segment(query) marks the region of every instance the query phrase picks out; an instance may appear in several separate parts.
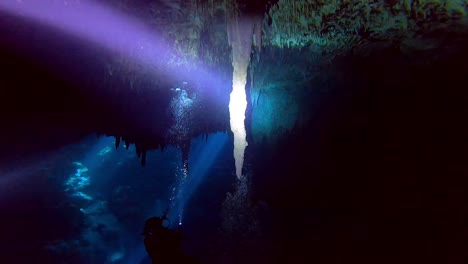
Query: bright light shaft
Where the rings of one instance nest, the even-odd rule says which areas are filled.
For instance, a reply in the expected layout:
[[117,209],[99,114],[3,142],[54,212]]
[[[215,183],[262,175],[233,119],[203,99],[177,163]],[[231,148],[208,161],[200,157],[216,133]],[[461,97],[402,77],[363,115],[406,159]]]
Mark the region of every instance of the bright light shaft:
[[231,130],[234,136],[234,155],[236,171],[236,176],[241,180],[244,157],[245,150],[248,145],[246,138],[245,120],[245,116],[247,105],[247,100],[245,88],[247,80],[247,70],[250,58],[253,39],[253,31],[255,25],[251,19],[235,20],[233,22],[228,30],[230,30],[231,42],[233,57],[232,63],[233,69],[233,85],[229,103],[230,121]]
[[[66,33],[105,48],[118,54],[122,54],[132,60],[146,67],[164,69],[169,67],[168,62],[170,58],[178,58],[177,53],[158,36],[155,31],[136,19],[91,0],[70,0],[66,1],[50,0],[0,0],[0,14],[4,12],[37,22],[43,25],[58,29]],[[218,85],[222,82],[202,67],[198,67],[189,74],[179,71],[164,71],[174,75],[168,77],[178,77],[190,82],[195,82],[201,76],[213,85]],[[198,62],[189,62],[194,65]]]
[[0,163],[0,206],[2,202],[11,202],[12,197],[24,195],[23,191],[26,191],[25,186],[31,186],[31,178],[37,176],[41,176],[41,171],[45,168],[49,168],[58,162],[62,156],[59,149],[58,151],[43,152],[37,155],[18,160],[12,164]]
[[[191,150],[191,154],[189,160],[190,173],[189,176],[183,184],[183,186],[179,191],[176,198],[180,210],[178,213],[180,217],[183,217],[183,212],[186,205],[189,200],[203,181],[205,180],[207,175],[212,168],[223,148],[228,141],[228,135],[224,133],[219,132],[210,135],[206,141],[200,136],[192,141]],[[174,215],[172,219],[177,219]]]
[[[2,0],[0,3],[0,9],[17,16],[24,17],[73,35],[94,43],[105,47],[113,51],[122,52],[126,55],[134,57],[141,61],[149,53],[162,55],[168,51],[160,40],[148,31],[142,23],[123,14],[101,5],[95,2],[86,0],[75,1],[37,0]],[[153,63],[146,59],[146,63]]]

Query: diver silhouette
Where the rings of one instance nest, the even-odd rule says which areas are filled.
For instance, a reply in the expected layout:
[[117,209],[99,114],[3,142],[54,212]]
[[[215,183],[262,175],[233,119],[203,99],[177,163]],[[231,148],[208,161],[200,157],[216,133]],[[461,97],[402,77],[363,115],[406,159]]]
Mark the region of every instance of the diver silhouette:
[[146,250],[151,259],[153,264],[160,263],[188,263],[188,259],[184,255],[182,249],[183,228],[180,224],[176,230],[169,229],[170,222],[166,215],[167,211],[160,217],[152,217],[147,220],[142,235],[145,235],[144,242]]

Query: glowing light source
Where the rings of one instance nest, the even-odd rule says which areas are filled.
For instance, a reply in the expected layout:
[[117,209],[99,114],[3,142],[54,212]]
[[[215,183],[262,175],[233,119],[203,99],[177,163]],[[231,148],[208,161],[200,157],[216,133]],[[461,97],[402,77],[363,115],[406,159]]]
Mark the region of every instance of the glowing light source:
[[240,179],[242,175],[242,171],[244,158],[244,153],[248,143],[246,139],[245,118],[245,114],[247,106],[246,94],[245,90],[246,78],[246,72],[245,74],[235,69],[233,76],[233,89],[230,98],[229,108],[230,114],[230,124],[231,130],[234,135],[234,153],[236,172],[237,177]]
[[231,43],[233,55],[232,66],[233,64],[233,85],[230,97],[229,109],[230,113],[230,126],[234,136],[234,155],[236,170],[236,176],[241,180],[244,158],[244,153],[248,143],[246,139],[245,118],[245,114],[247,106],[247,98],[245,88],[247,80],[247,70],[252,49],[253,39],[253,35],[256,24],[254,19],[246,18],[240,19],[235,17],[228,26],[228,31]]

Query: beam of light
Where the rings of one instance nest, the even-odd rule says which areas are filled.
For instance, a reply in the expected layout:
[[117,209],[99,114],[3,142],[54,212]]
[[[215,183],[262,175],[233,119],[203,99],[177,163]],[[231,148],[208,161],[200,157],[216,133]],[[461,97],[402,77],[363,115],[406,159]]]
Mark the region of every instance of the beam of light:
[[231,43],[233,55],[232,65],[233,67],[233,83],[232,92],[230,96],[229,108],[230,114],[230,124],[231,130],[234,136],[234,155],[236,171],[236,176],[241,180],[244,158],[244,153],[248,143],[246,139],[245,118],[245,114],[247,106],[246,93],[245,88],[247,80],[247,70],[252,49],[253,39],[253,35],[255,24],[253,20],[249,19],[244,19],[240,20],[236,19],[230,26],[228,30],[231,37]]
[[47,157],[40,160],[38,160],[31,162],[25,161],[21,167],[11,169],[7,168],[0,168],[0,205],[4,202],[10,202],[12,201],[11,197],[13,197],[17,195],[21,195],[20,190],[25,189],[24,186],[27,186],[28,182],[31,181],[31,177],[35,175],[40,175],[41,170],[45,167]]
[[[33,21],[49,27],[55,28],[86,41],[105,48],[110,51],[123,55],[149,69],[158,70],[164,70],[164,74],[170,74],[172,78],[185,80],[191,82],[203,81],[207,90],[224,84],[215,74],[202,67],[199,62],[193,61],[189,62],[190,72],[168,68],[177,66],[169,64],[169,59],[180,57],[174,50],[158,36],[155,30],[134,18],[93,1],[85,0],[70,0],[66,1],[48,0],[0,0],[0,12],[8,13],[15,16]],[[206,94],[215,98],[214,92]]]
[[171,210],[169,213],[169,217],[174,224],[178,224],[183,222],[183,214],[185,206],[188,201],[203,181],[224,147],[228,141],[228,135],[224,133],[218,132],[209,136],[206,142],[201,135],[192,141],[189,162],[190,171],[189,172],[189,177],[183,178],[183,181],[175,198],[176,200],[176,210]]
[[29,183],[32,182],[45,173],[47,174],[52,169],[54,165],[63,158],[63,149],[56,149],[58,150],[46,151],[41,152],[29,157],[19,158],[12,162],[10,160],[8,163],[0,162],[0,203],[5,202],[11,202],[13,199],[8,199],[4,200],[5,197],[11,197],[20,195],[24,195],[26,189],[32,188],[36,191],[40,191]]

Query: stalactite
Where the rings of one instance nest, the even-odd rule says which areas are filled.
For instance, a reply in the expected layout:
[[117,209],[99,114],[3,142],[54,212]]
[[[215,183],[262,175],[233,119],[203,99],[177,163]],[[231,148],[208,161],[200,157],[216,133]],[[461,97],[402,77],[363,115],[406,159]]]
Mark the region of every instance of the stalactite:
[[121,138],[120,136],[116,136],[115,139],[115,147],[118,148],[120,144]]

